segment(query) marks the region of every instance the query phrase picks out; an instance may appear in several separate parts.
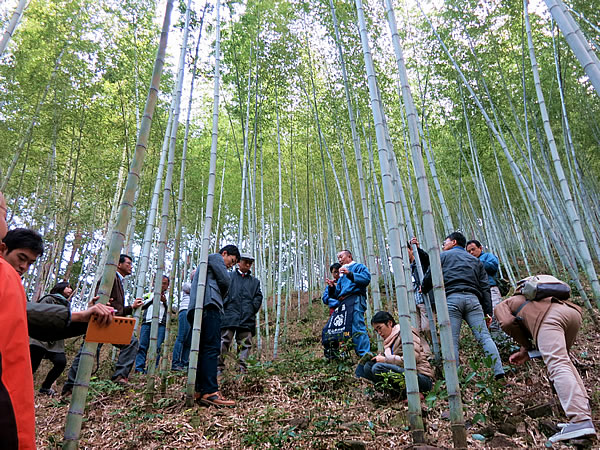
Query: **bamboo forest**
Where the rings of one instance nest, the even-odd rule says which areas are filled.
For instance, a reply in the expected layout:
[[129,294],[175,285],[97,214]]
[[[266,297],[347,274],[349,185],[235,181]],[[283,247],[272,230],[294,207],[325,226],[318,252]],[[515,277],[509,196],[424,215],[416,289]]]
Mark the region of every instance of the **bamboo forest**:
[[595,425],[600,425],[600,25],[600,2],[593,0],[3,0],[0,11],[0,449],[312,448],[319,449],[457,448],[598,448]]

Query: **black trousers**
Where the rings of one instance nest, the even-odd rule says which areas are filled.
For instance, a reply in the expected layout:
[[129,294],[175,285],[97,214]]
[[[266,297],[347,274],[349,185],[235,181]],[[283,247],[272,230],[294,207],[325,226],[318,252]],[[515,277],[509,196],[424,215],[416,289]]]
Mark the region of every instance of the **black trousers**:
[[48,351],[44,348],[36,345],[30,345],[30,353],[33,373],[35,373],[43,359],[47,359],[54,365],[48,373],[42,385],[42,389],[50,389],[55,381],[56,381],[66,367],[66,357],[64,352],[54,352]]

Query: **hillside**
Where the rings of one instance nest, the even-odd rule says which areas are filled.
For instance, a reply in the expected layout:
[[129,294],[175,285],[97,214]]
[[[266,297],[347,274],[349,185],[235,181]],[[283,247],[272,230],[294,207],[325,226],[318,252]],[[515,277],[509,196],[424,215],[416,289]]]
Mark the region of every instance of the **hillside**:
[[[320,345],[320,332],[328,313],[316,301],[311,311],[302,313],[303,319],[297,320],[295,311],[290,314],[287,338],[276,361],[271,362],[268,353],[252,363],[246,376],[236,374],[231,360],[220,386],[226,397],[238,400],[237,408],[219,409],[200,407],[186,408],[183,399],[185,375],[170,373],[166,395],[157,395],[152,406],[145,405],[143,399],[144,377],[133,375],[129,388],[122,388],[107,380],[110,371],[108,350],[104,350],[104,360],[97,377],[92,382],[79,448],[93,449],[220,448],[349,448],[358,449],[411,448],[411,439],[406,427],[406,403],[376,392],[368,382],[354,378],[350,362],[329,363],[324,361]],[[470,358],[461,360],[463,399],[465,403],[470,448],[543,448],[547,436],[554,433],[552,425],[565,420],[557,399],[552,393],[543,364],[537,360],[510,373],[506,387],[494,381],[468,329],[463,327],[462,357],[470,354]],[[600,419],[600,334],[587,319],[573,349],[576,364],[590,394],[596,425]],[[39,448],[57,448],[61,441],[68,404],[61,400],[36,394],[36,411]],[[447,408],[442,386],[432,392],[422,404],[429,445],[442,448],[451,447],[450,423],[441,417]],[[47,369],[44,362],[36,375],[36,387]],[[76,340],[69,347],[68,361],[79,344]],[[580,445],[597,448],[597,442],[584,441]],[[307,298],[303,298],[303,309],[308,307]],[[568,448],[562,444],[552,448]]]

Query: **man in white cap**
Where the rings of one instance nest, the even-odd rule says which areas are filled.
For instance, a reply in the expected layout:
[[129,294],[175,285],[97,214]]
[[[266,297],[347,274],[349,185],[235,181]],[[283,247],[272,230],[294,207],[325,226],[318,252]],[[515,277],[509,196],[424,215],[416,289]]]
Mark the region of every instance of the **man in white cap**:
[[237,267],[231,274],[231,284],[227,296],[224,301],[224,308],[221,323],[221,350],[218,367],[218,373],[221,374],[225,367],[225,357],[235,336],[239,352],[239,368],[242,373],[246,373],[246,362],[252,346],[252,338],[256,330],[256,316],[262,304],[263,297],[260,287],[260,281],[250,273],[254,259],[252,255],[243,253]]

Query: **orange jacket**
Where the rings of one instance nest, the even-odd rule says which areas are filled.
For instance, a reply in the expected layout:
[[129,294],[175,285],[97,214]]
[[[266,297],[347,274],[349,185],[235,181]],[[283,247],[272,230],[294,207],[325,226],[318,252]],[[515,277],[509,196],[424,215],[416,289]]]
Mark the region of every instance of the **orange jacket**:
[[0,444],[3,449],[14,449],[27,450],[36,448],[35,437],[34,396],[32,369],[29,350],[29,342],[26,311],[26,299],[24,290],[19,276],[10,264],[0,257]]

